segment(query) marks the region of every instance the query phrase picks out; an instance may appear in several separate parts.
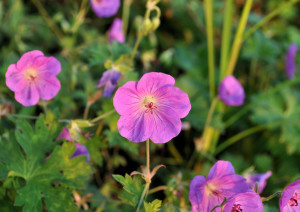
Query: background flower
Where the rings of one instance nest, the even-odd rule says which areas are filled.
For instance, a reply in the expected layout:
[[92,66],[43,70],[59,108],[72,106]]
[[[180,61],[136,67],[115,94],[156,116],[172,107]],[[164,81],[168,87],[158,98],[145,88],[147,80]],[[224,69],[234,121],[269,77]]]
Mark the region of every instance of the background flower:
[[295,61],[296,58],[295,58],[298,51],[298,47],[295,43],[291,43],[293,44],[290,44],[288,51],[285,57],[285,64],[286,74],[289,79],[290,79],[294,78],[295,72],[297,68]]
[[219,86],[219,97],[226,105],[231,106],[239,106],[243,104],[245,97],[244,89],[237,79],[233,76],[228,76],[224,78]]
[[120,43],[124,43],[125,41],[125,37],[123,31],[123,24],[121,19],[117,18],[115,18],[111,27],[108,33],[109,41],[109,43],[113,43],[111,42],[116,41]]
[[[205,211],[210,212],[215,206],[221,204],[225,198],[229,199],[231,197],[236,194],[247,191],[248,187],[246,183],[246,179],[239,175],[235,174],[234,168],[230,162],[226,161],[217,161],[211,169],[206,180],[204,176],[195,176],[190,183],[189,199],[192,205],[192,212]],[[214,211],[221,212],[220,208],[218,208]]]
[[103,95],[104,97],[109,98],[112,94],[117,86],[117,84],[119,80],[121,77],[121,73],[117,71],[112,69],[112,70],[105,71],[102,75],[102,76],[99,81],[97,85],[97,88],[104,86],[104,90]]
[[116,14],[117,13],[120,6],[120,0],[90,0],[91,6],[94,11],[99,18],[103,17],[107,18],[112,16]]
[[15,92],[15,99],[24,106],[29,106],[36,105],[40,98],[44,100],[49,100],[56,96],[61,87],[60,82],[55,76],[61,72],[61,66],[60,62],[53,57],[45,57],[41,51],[35,50],[25,53],[16,64],[13,64],[9,66],[5,76],[6,76],[6,84],[11,90]]
[[255,188],[256,181],[258,184],[258,189],[259,193],[262,193],[266,185],[267,181],[267,180],[272,174],[271,170],[270,172],[269,170],[268,172],[260,174],[250,174],[246,176],[247,183],[250,188],[253,189]]

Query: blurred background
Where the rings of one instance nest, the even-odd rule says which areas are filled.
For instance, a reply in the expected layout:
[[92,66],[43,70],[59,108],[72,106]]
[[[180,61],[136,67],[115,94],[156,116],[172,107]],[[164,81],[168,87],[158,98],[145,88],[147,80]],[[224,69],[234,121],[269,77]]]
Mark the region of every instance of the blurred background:
[[[169,207],[180,208],[188,210],[190,206],[188,199],[189,181],[196,175],[207,175],[212,164],[218,159],[231,161],[238,174],[273,172],[262,195],[269,196],[300,177],[300,121],[300,99],[299,74],[296,70],[295,78],[290,80],[286,77],[285,56],[291,43],[295,43],[300,46],[300,3],[283,8],[279,14],[253,33],[248,36],[243,45],[234,74],[244,87],[247,99],[242,107],[227,107],[222,115],[215,113],[210,126],[222,132],[217,142],[221,144],[238,134],[245,132],[242,136],[219,151],[207,152],[201,151],[201,136],[210,106],[208,76],[207,41],[203,0],[161,0],[158,6],[162,9],[161,24],[158,30],[143,39],[137,55],[134,70],[121,80],[120,85],[129,80],[137,80],[143,73],[152,71],[168,73],[176,78],[176,86],[189,94],[192,106],[191,112],[184,120],[184,129],[180,135],[167,144],[161,145],[151,145],[151,164],[163,163],[168,167],[158,172],[151,186],[160,185],[168,185],[164,190],[155,193],[155,197],[162,199],[169,203]],[[6,116],[12,113],[31,116],[39,115],[42,111],[41,106],[23,107],[14,100],[14,94],[5,86],[5,74],[8,66],[15,63],[25,52],[37,49],[42,51],[48,56],[53,55],[62,63],[62,70],[58,77],[63,85],[57,97],[46,106],[60,119],[81,119],[86,105],[101,89],[95,88],[104,70],[105,60],[116,60],[122,54],[131,52],[136,38],[136,34],[145,12],[146,0],[133,0],[130,10],[129,28],[125,44],[115,42],[109,45],[107,33],[115,17],[109,18],[98,18],[92,10],[87,0],[0,0],[0,93],[1,113],[0,130],[1,134],[13,128],[16,119]],[[97,128],[86,131],[94,135],[89,148],[95,170],[87,190],[82,191],[82,195],[86,193],[96,193],[101,197],[115,199],[121,188],[110,175],[130,173],[144,163],[145,146],[132,143],[121,137],[117,130],[116,122],[119,118],[117,114],[113,114],[101,122]],[[225,3],[223,0],[215,0],[213,5],[215,60],[215,72],[218,77]],[[255,0],[248,21],[246,31],[279,7],[285,0]],[[90,109],[89,118],[93,118],[113,109],[112,99],[96,98]],[[234,37],[245,1],[235,0],[232,24],[232,37]],[[88,205],[91,211],[100,210],[109,211],[127,207],[111,203],[94,202]],[[266,204],[265,211],[278,211],[278,198]],[[116,17],[122,17],[122,5]],[[296,63],[300,64],[300,58],[297,54]],[[220,84],[217,76],[216,85]]]

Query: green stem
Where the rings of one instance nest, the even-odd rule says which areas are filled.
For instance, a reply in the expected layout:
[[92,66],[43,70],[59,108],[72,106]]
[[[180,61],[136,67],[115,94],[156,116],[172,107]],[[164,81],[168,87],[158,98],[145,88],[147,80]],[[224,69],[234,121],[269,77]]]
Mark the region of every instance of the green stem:
[[235,36],[229,62],[226,73],[226,75],[232,75],[234,71],[236,64],[240,51],[243,40],[243,35],[247,22],[248,18],[251,8],[253,1],[254,0],[247,0],[246,3],[246,4],[243,10],[241,18],[236,35]]
[[216,107],[218,100],[219,100],[218,97],[215,97],[212,102],[210,107],[206,121],[205,126],[204,128],[208,127],[210,124],[211,120],[213,116],[214,111]]
[[252,104],[248,104],[248,105],[244,107],[232,116],[226,121],[225,120],[224,126],[225,124],[225,128],[227,128],[237,121],[238,120],[239,120],[241,116],[242,116],[251,109],[252,105],[253,106]]
[[262,202],[266,202],[272,199],[277,196],[280,196],[282,193],[282,191],[277,191],[277,192],[273,194],[268,197],[261,197]]
[[139,212],[140,210],[140,208],[149,189],[151,181],[150,164],[150,139],[147,139],[146,144],[146,174],[145,178],[146,184],[140,199],[136,212]]
[[32,0],[33,3],[37,8],[39,12],[45,20],[49,26],[56,35],[60,40],[63,39],[64,35],[63,34],[60,30],[55,24],[51,18],[48,13],[39,0]]
[[263,19],[253,26],[248,30],[246,32],[243,37],[244,37],[244,41],[245,40],[250,36],[257,30],[268,22],[273,18],[282,12],[287,7],[291,6],[296,3],[300,1],[300,0],[294,0],[284,3],[283,4],[278,6],[278,8],[273,11],[263,18]]
[[132,1],[133,0],[124,0],[123,5],[123,13],[122,17],[123,27],[123,32],[126,37],[128,27],[130,12],[130,8]]
[[208,48],[208,56],[209,76],[209,84],[210,98],[212,101],[215,95],[215,82],[214,63],[214,42],[213,23],[213,0],[204,0],[205,13],[206,21],[207,40]]
[[92,120],[90,121],[94,123],[97,122],[102,119],[110,115],[115,112],[116,112],[115,109],[112,110],[106,113],[101,115],[102,116],[99,116]]
[[233,7],[234,7],[233,0],[227,0],[226,5],[225,17],[224,19],[222,37],[221,55],[220,72],[220,82],[224,78],[226,69],[228,64],[230,44],[231,40],[231,31],[232,25]]
[[249,129],[243,131],[239,133],[228,139],[218,146],[215,152],[214,151],[214,155],[216,155],[221,152],[225,149],[234,144],[238,141],[252,134],[256,133],[265,129],[269,127],[280,125],[281,124],[286,122],[282,121],[276,121],[278,122],[269,123],[261,125],[256,126]]

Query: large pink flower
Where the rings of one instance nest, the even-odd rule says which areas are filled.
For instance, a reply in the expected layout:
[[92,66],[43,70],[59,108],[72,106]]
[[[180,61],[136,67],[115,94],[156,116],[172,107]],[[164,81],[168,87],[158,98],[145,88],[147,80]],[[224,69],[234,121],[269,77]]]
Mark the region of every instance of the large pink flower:
[[41,51],[35,50],[26,53],[21,57],[19,61],[15,64],[10,65],[6,73],[6,84],[8,88],[15,92],[15,99],[20,103],[25,106],[31,106],[37,104],[40,98],[44,100],[49,100],[56,96],[61,87],[60,81],[55,76],[61,72],[61,66],[60,62],[53,57],[45,57]]
[[296,212],[300,211],[300,180],[297,180],[289,185],[285,188],[280,199],[279,206],[280,204],[280,211],[283,212]]
[[174,87],[175,81],[173,77],[167,74],[151,72],[144,75],[139,82],[130,81],[118,89],[114,97],[113,102],[115,109],[121,116],[118,122],[118,128],[121,135],[133,142],[142,142],[150,138],[155,143],[165,143],[169,141],[180,133],[182,124],[180,119],[185,117],[190,112],[191,106],[188,95],[178,88]]
[[[235,174],[234,168],[230,162],[226,161],[218,161],[211,169],[206,179],[204,176],[195,176],[190,183],[189,199],[192,205],[192,212],[209,212],[217,205],[221,204],[225,198],[229,199],[236,194],[247,191],[248,187],[246,183],[246,179],[239,175]],[[221,212],[220,208],[216,208],[214,212]]]

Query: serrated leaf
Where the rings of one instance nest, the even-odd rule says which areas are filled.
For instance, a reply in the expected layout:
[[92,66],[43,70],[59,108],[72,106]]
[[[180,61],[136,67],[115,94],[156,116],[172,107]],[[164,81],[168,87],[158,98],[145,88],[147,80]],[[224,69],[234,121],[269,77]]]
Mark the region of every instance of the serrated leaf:
[[120,175],[113,175],[114,179],[124,186],[123,187],[124,190],[119,197],[121,199],[126,203],[131,205],[134,207],[136,207],[139,202],[140,198],[145,186],[141,177],[139,176],[135,176],[131,177],[130,175],[126,174],[125,177],[124,177]]
[[155,200],[150,203],[148,203],[144,202],[144,208],[145,212],[155,212],[160,211],[160,209],[162,201],[161,200],[157,200],[157,199]]
[[[26,121],[19,122],[14,136],[11,134],[9,141],[0,140],[0,162],[1,166],[5,166],[9,172],[9,177],[5,179],[4,183],[9,188],[13,188],[17,190],[17,195],[14,206],[23,206],[23,212],[29,212],[42,211],[44,202],[49,211],[77,211],[72,195],[72,192],[75,187],[83,187],[85,183],[92,171],[91,166],[85,162],[87,157],[81,156],[70,158],[75,150],[74,144],[67,141],[61,145],[56,143],[57,130],[52,130],[55,126],[54,122],[49,122],[49,119],[44,120],[42,116],[37,120],[34,130]],[[25,185],[13,183],[19,179],[25,180]],[[7,185],[12,182],[11,186]]]

